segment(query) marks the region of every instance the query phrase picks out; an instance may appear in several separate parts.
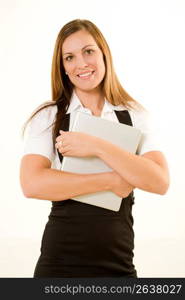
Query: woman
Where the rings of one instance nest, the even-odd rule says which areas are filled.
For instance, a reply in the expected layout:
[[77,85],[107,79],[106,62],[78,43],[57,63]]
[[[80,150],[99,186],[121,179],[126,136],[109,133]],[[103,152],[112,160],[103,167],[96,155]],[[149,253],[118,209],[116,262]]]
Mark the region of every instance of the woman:
[[[133,261],[134,237],[133,227],[132,208],[134,202],[133,191],[135,187],[152,193],[165,194],[169,185],[169,177],[167,164],[164,155],[155,144],[147,122],[148,115],[141,105],[128,95],[119,82],[114,70],[110,50],[102,34],[96,26],[90,21],[77,19],[66,24],[59,32],[55,46],[52,64],[52,101],[41,106],[29,119],[30,125],[20,169],[20,181],[24,195],[29,198],[46,199],[52,201],[52,208],[43,235],[40,254],[33,277],[138,277]],[[69,132],[75,115],[78,110],[113,121],[120,122],[139,128],[143,132],[143,137],[136,154],[130,153],[112,144],[94,136],[78,132]],[[61,171],[60,168],[63,156],[87,157],[92,155],[100,158],[111,167],[113,171],[95,174],[79,174]],[[108,190],[110,190],[123,198],[120,210],[116,212],[72,200],[74,196]]]

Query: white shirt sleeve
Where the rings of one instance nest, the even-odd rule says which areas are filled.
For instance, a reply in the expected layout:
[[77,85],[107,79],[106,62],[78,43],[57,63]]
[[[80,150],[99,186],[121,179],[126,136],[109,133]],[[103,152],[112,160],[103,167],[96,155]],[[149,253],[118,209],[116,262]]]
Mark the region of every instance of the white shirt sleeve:
[[42,155],[48,158],[51,162],[52,163],[55,158],[56,152],[53,148],[52,131],[53,126],[49,126],[54,123],[57,110],[57,106],[50,106],[48,107],[43,109],[35,115],[32,119],[28,124],[26,129],[24,143],[23,155],[28,154],[37,154]]
[[155,127],[154,120],[153,116],[147,111],[130,111],[132,122],[133,122],[133,126],[141,130],[142,134],[142,136],[137,150],[137,154],[141,155],[147,152],[152,151],[162,151],[162,146],[158,137],[158,134]]

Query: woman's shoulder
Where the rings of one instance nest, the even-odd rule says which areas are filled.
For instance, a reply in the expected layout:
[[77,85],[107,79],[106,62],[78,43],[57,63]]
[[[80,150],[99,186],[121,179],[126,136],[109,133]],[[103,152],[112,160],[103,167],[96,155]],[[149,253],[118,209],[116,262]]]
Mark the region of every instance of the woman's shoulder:
[[142,108],[140,109],[130,109],[129,112],[132,120],[133,126],[139,129],[143,132],[151,132],[155,130],[155,120],[154,116],[152,112],[146,109]]
[[[57,110],[57,106],[55,105],[51,105],[45,107],[41,106],[34,111],[28,123],[28,125],[27,132],[32,135],[35,135],[40,134],[46,130],[47,128],[51,130],[53,124],[55,123]],[[42,109],[40,108],[43,107]]]
[[33,125],[34,124],[36,124],[36,127],[39,124],[43,126],[49,126],[55,121],[57,110],[57,105],[48,105],[44,107],[43,105],[38,107],[33,113],[29,123]]
[[148,123],[151,119],[151,113],[146,109],[142,106],[137,104],[138,103],[133,103],[132,106],[126,106],[121,104],[115,107],[117,111],[118,110],[127,110],[129,113],[132,120],[133,126],[139,127],[141,124]]
[[57,106],[56,104],[52,105],[54,104],[45,106],[43,105],[38,108],[35,112],[36,114],[32,117],[35,119],[44,119],[49,121],[50,120],[55,118],[57,111]]

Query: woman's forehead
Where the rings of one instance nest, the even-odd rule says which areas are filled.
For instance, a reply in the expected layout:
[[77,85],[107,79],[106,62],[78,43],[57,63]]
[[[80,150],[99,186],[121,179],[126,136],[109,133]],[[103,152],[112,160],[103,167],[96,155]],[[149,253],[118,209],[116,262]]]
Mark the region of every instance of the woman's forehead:
[[63,55],[67,53],[72,53],[81,50],[87,46],[97,46],[97,44],[92,35],[88,32],[84,30],[80,30],[72,34],[66,38],[64,42],[62,47],[62,51]]

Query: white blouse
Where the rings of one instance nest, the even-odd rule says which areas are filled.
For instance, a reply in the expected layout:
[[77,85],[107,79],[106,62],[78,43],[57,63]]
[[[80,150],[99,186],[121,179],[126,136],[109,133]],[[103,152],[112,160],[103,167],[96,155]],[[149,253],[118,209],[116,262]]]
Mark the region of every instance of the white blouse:
[[[38,154],[47,157],[51,162],[51,168],[58,169],[60,170],[61,166],[57,151],[53,149],[52,130],[52,126],[50,127],[49,126],[55,121],[57,110],[57,106],[51,106],[42,110],[35,115],[29,123],[27,127],[24,142],[23,155],[30,154]],[[123,105],[115,106],[111,104],[105,99],[104,105],[100,117],[105,119],[119,123],[116,115],[115,110],[128,110],[130,114],[133,126],[141,130],[142,134],[142,138],[137,151],[138,155],[151,151],[161,151],[159,143],[156,137],[154,126],[153,126],[150,114],[146,111],[141,110],[137,111],[134,109],[129,109],[124,107]],[[66,113],[70,113],[70,121],[69,130],[70,130],[77,111],[85,112],[86,113],[92,115],[91,110],[84,107],[75,93],[73,93],[69,107]],[[45,130],[48,126],[49,129]]]

